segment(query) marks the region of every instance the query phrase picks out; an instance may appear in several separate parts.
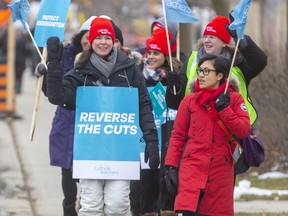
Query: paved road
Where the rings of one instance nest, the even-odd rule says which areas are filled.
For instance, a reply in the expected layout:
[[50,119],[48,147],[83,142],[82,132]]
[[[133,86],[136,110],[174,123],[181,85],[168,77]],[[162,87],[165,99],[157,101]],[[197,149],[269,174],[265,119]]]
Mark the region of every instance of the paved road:
[[[0,120],[0,126],[1,130],[0,137],[0,216],[9,216],[13,215],[20,216],[58,216],[62,215],[62,193],[60,183],[60,168],[49,166],[48,140],[48,136],[51,125],[51,121],[54,114],[55,107],[49,103],[45,97],[41,94],[37,119],[37,123],[33,142],[29,142],[29,135],[35,96],[36,83],[36,79],[30,75],[30,71],[25,74],[24,80],[23,93],[17,97],[17,113],[23,116],[23,120],[15,120],[10,123],[4,120]],[[236,201],[235,206],[235,212],[288,212],[288,201],[262,201],[244,202]],[[10,133],[14,130],[14,134]]]
[[[39,109],[37,118],[35,134],[32,143],[29,139],[29,135],[35,96],[37,82],[35,78],[30,75],[27,70],[24,79],[22,95],[17,96],[16,105],[17,113],[23,117],[23,120],[15,120],[10,124],[5,121],[0,121],[1,132],[0,139],[0,171],[2,165],[4,171],[0,173],[0,179],[4,180],[7,185],[7,191],[11,190],[15,193],[10,197],[0,196],[0,216],[6,216],[4,212],[8,212],[7,215],[13,215],[26,216],[44,216],[61,215],[62,211],[62,193],[60,183],[61,170],[57,167],[53,167],[49,165],[48,141],[48,136],[55,107],[49,103],[45,97],[41,95],[39,103]],[[16,134],[10,134],[11,128]],[[30,193],[26,193],[29,188]]]

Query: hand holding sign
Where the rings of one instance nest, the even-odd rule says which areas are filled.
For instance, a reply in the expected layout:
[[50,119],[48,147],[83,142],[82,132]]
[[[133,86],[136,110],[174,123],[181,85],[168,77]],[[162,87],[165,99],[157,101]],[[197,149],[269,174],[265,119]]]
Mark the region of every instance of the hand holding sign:
[[157,169],[159,165],[160,161],[159,156],[159,151],[158,142],[146,142],[145,151],[145,163],[147,163],[149,159],[149,167],[152,169]]

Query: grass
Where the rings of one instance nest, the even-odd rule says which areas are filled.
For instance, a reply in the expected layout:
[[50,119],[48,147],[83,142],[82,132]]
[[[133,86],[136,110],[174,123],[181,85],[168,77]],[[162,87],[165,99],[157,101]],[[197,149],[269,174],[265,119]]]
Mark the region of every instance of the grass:
[[[288,190],[287,178],[281,178],[269,179],[271,178],[265,179],[260,179],[259,180],[257,176],[249,176],[246,174],[242,175],[237,176],[236,181],[236,185],[238,185],[239,181],[246,179],[247,180],[251,182],[251,186],[249,187],[254,187],[263,189],[274,190]],[[246,200],[276,200],[274,199],[281,200],[288,200],[288,195],[283,195],[273,194],[271,196],[267,196],[247,195],[243,195],[239,198],[241,199]]]

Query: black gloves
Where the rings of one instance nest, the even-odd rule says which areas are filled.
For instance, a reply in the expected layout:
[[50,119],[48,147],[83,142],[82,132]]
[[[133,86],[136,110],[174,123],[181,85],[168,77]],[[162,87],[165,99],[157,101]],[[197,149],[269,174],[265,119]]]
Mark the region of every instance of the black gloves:
[[220,94],[218,98],[217,98],[215,102],[216,104],[216,109],[219,113],[221,111],[228,106],[229,106],[230,102],[230,98],[229,91],[227,91],[225,95],[224,92]]
[[58,37],[50,37],[47,41],[47,61],[50,62],[52,60],[59,60],[60,62],[61,58],[63,49],[63,45],[60,42]]
[[144,160],[146,164],[147,163],[149,158],[149,167],[152,169],[157,169],[159,165],[160,161],[159,156],[159,151],[158,142],[146,142],[145,151],[145,156]]
[[225,24],[225,27],[230,36],[235,40],[239,39],[237,38],[237,34],[236,30],[231,30],[227,24]]
[[37,78],[41,77],[42,76],[47,74],[47,70],[45,65],[41,63],[39,63],[36,67],[34,73]]
[[165,166],[165,179],[166,187],[169,193],[174,196],[177,194],[178,180],[178,173],[176,167],[170,166]]
[[168,86],[173,86],[174,84],[177,89],[180,85],[180,78],[178,73],[173,71],[168,71],[167,74],[167,82]]
[[[229,25],[225,24],[225,27],[228,32],[233,39],[236,40],[237,40],[237,32],[238,31],[229,29]],[[230,14],[233,12],[229,13],[230,24],[231,23],[234,21],[234,17]]]
[[159,151],[158,142],[159,144],[158,137],[158,133],[156,128],[152,128],[154,129],[150,129],[143,131],[143,138],[140,140],[145,140],[146,146],[145,145],[144,159],[145,163],[147,163],[149,159],[149,167],[152,169],[157,169],[159,165],[160,161],[159,156]]

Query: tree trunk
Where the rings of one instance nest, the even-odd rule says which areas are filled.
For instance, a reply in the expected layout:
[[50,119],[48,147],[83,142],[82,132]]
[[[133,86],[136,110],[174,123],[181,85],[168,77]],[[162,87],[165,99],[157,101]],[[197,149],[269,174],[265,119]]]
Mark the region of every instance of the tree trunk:
[[230,11],[230,0],[211,0],[212,2],[212,6],[216,12],[217,15],[228,16],[228,15]]

